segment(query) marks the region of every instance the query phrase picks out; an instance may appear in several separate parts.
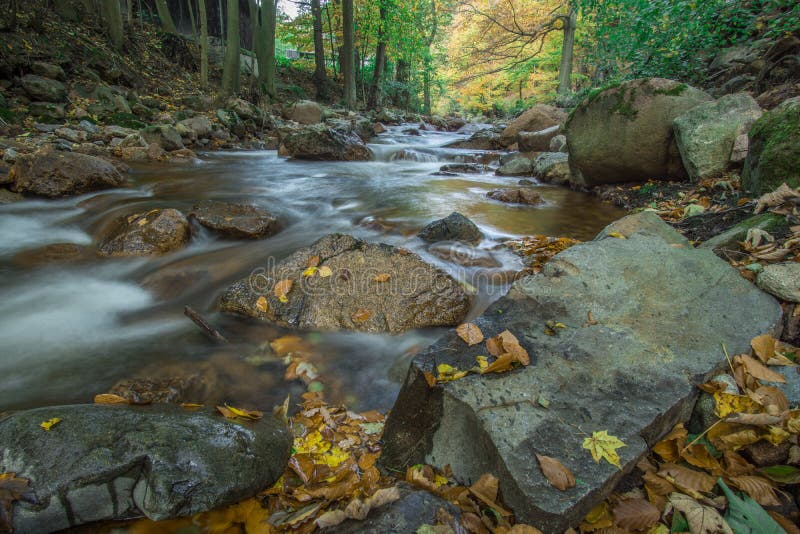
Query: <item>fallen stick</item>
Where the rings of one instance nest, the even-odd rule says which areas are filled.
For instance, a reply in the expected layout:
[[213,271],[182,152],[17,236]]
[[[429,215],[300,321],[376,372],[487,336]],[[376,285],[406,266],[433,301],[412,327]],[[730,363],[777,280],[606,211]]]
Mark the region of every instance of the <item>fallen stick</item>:
[[189,306],[185,306],[184,310],[184,314],[189,318],[207,335],[212,339],[220,343],[228,344],[229,342],[220,332],[213,327],[197,312]]

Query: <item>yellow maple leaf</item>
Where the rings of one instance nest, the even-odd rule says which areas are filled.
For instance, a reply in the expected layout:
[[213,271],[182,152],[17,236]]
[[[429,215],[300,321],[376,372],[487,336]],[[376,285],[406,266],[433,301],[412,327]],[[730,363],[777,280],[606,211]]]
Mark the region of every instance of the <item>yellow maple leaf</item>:
[[615,450],[627,445],[618,438],[610,435],[604,429],[603,431],[595,432],[589,437],[585,438],[582,447],[590,452],[594,460],[599,463],[601,459],[605,459],[611,464],[621,469],[620,460],[619,456]]
[[45,431],[49,431],[52,427],[61,422],[61,418],[52,418],[39,424]]
[[302,276],[307,277],[312,277],[318,270],[317,266],[313,266],[307,268],[303,271]]

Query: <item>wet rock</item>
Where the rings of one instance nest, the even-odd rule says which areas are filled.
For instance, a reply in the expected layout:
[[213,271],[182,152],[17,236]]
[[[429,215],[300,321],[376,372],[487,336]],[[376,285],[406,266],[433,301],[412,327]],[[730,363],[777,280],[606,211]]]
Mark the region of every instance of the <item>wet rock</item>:
[[232,98],[227,103],[227,108],[235,113],[240,118],[245,121],[250,120],[258,124],[263,120],[264,114],[258,107],[240,98]]
[[[284,471],[291,447],[291,436],[281,422],[269,416],[255,423],[239,423],[202,412],[190,412],[180,407],[167,405],[141,407],[90,405],[75,405],[39,408],[15,413],[0,419],[0,468],[30,479],[38,504],[18,502],[14,507],[13,522],[15,532],[22,534],[54,531],[96,521],[126,519],[145,516],[154,521],[199,513],[244,499],[271,485]],[[40,423],[56,417],[62,420],[51,432],[43,432]]]
[[[111,146],[118,146],[122,148],[140,147],[146,149],[149,145],[149,144],[140,133],[134,133],[127,136],[123,139],[116,138],[111,141]],[[115,141],[118,139],[120,140],[115,144]]]
[[156,144],[166,151],[171,151],[185,148],[180,134],[173,126],[165,125],[148,126],[140,130],[139,133],[148,144]]
[[38,61],[36,61],[31,64],[31,69],[34,74],[47,78],[63,81],[66,81],[66,75],[62,67],[49,63]]
[[532,107],[524,112],[510,123],[502,132],[500,141],[503,146],[508,146],[517,141],[517,137],[520,132],[538,132],[559,125],[563,125],[567,119],[566,113],[562,110],[550,105],[539,104]]
[[72,243],[54,243],[36,249],[24,251],[14,256],[14,262],[19,265],[28,267],[64,263],[73,263],[85,261],[95,258],[94,250],[90,247],[85,246]]
[[486,166],[475,163],[452,163],[450,164],[446,164],[440,167],[440,172],[444,172],[462,174],[480,174],[486,172],[487,170]]
[[369,161],[372,157],[371,151],[355,133],[332,129],[321,126],[315,127],[311,126],[291,134],[283,140],[283,144],[291,157],[298,159],[326,161]]
[[533,164],[530,159],[523,157],[517,157],[497,169],[496,174],[502,176],[522,176],[531,175],[533,172]]
[[549,150],[551,140],[555,137],[560,134],[562,126],[559,124],[539,131],[531,132],[520,132],[517,136],[518,147],[521,152],[543,152]]
[[4,188],[0,188],[0,205],[13,203],[18,202],[24,200],[24,198],[21,194],[15,193]]
[[752,124],[761,116],[762,112],[755,100],[749,94],[729,94],[715,101],[700,104],[688,110],[674,120],[675,137],[682,160],[690,178],[695,181],[718,176],[728,169],[734,143],[738,135],[749,130]]
[[135,129],[114,125],[110,125],[103,128],[103,136],[106,141],[109,141],[115,137],[120,138],[124,138],[130,135],[139,133]]
[[418,236],[425,241],[431,242],[446,241],[461,241],[469,243],[478,243],[483,239],[483,235],[477,226],[469,219],[463,215],[457,212],[453,212],[445,218],[433,221],[427,225],[419,232]]
[[549,149],[550,152],[567,152],[567,139],[565,135],[559,134],[552,138],[550,142]]
[[[572,247],[554,257],[539,274],[517,280],[506,294],[474,322],[488,338],[509,328],[532,358],[531,366],[492,376],[472,375],[431,388],[424,377],[443,362],[462,370],[474,367],[476,355],[487,354],[484,344],[469,347],[452,331],[414,359],[406,381],[386,423],[381,463],[387,469],[403,471],[413,464],[451,465],[456,479],[469,484],[488,471],[498,476],[504,501],[517,515],[517,519],[554,534],[576,526],[594,506],[601,502],[659,439],[690,415],[698,390],[696,385],[727,365],[719,351],[709,350],[709,340],[724,339],[731,354],[748,351],[751,338],[779,326],[782,314],[777,302],[745,280],[712,252],[677,244],[686,240],[662,221],[660,231],[633,232],[627,239],[607,237]],[[596,463],[582,445],[586,436],[575,431],[576,424],[585,432],[606,431],[628,445],[619,449],[622,470],[604,462]],[[533,453],[557,457],[582,483],[564,492],[554,489],[541,473]],[[651,217],[639,214],[623,219],[631,230],[640,219],[648,226],[655,224]],[[544,332],[547,320],[566,325],[554,337]],[[538,399],[548,400],[548,410],[538,405]],[[586,324],[589,311],[598,324]],[[605,233],[617,231],[613,223]],[[659,234],[673,235],[666,241]]]
[[141,256],[167,253],[182,247],[188,242],[190,234],[188,221],[180,211],[173,209],[154,209],[144,213],[139,213],[121,217],[112,223],[99,247],[99,252],[106,256]]
[[532,189],[523,187],[521,188],[504,188],[493,190],[487,193],[487,196],[492,199],[507,203],[523,204],[528,205],[539,205],[545,203],[541,196]]
[[316,124],[322,122],[322,108],[315,102],[307,100],[301,100],[286,108],[284,112],[284,117],[289,120],[292,120],[301,124]]
[[278,232],[280,228],[278,221],[268,210],[253,205],[214,201],[204,201],[193,208],[188,217],[205,227],[220,233],[228,237],[236,239],[247,238],[253,239],[271,236]]
[[736,165],[741,165],[745,161],[749,151],[749,139],[748,134],[744,133],[736,136],[733,145],[730,156],[730,163]]
[[407,128],[402,131],[403,134],[413,136],[420,136],[421,134],[420,130],[416,128]]
[[[384,244],[370,244],[347,235],[331,234],[280,262],[272,272],[258,273],[235,283],[224,292],[220,300],[221,310],[303,329],[324,330],[348,329],[369,332],[388,332],[396,334],[413,328],[459,324],[469,310],[469,298],[459,283],[442,271],[423,262],[416,254]],[[329,267],[331,276],[303,276],[310,258],[320,257],[319,267]],[[292,288],[285,296],[286,302],[281,302],[273,288],[278,281],[293,280]]]
[[36,75],[26,75],[21,78],[20,83],[22,87],[28,95],[33,101],[56,102],[63,102],[67,94],[64,84],[56,80]]
[[533,162],[533,175],[542,182],[557,185],[569,184],[572,176],[568,160],[568,155],[563,152],[548,152],[539,155]]
[[65,106],[62,104],[58,104],[50,102],[33,102],[28,106],[30,115],[39,120],[48,123],[62,123],[66,115]]
[[205,138],[211,133],[213,126],[210,120],[205,115],[201,115],[183,120],[178,123],[178,126],[182,126],[184,127],[194,134],[194,138]]
[[739,242],[745,241],[748,231],[752,228],[763,230],[770,233],[778,232],[787,229],[787,224],[786,217],[767,212],[749,217],[743,221],[701,243],[698,247],[718,251],[739,251]]
[[800,303],[800,263],[794,262],[784,262],[775,264],[767,265],[760,271],[757,277],[757,285],[763,290],[781,299],[789,302]]
[[483,129],[472,134],[468,139],[464,140],[456,141],[447,145],[446,148],[482,150],[498,150],[504,148],[500,141],[500,136],[498,132],[492,129]]
[[683,179],[687,176],[674,137],[673,120],[698,104],[712,100],[707,94],[688,85],[660,78],[647,78],[628,81],[584,99],[572,113],[565,128],[574,180],[580,185],[588,186],[653,179]]
[[459,509],[449,502],[429,492],[414,488],[402,482],[398,487],[400,499],[370,511],[366,518],[362,520],[347,520],[338,525],[321,530],[321,532],[341,534],[358,534],[367,532],[376,533],[409,533],[420,532],[419,528],[425,525],[435,525],[441,509],[458,522],[461,514]]
[[446,261],[465,267],[480,267],[493,268],[500,267],[501,263],[487,250],[478,249],[460,242],[445,242],[437,242],[428,247],[428,252]]
[[374,123],[368,119],[361,119],[356,122],[354,129],[355,133],[366,143],[367,143],[374,137],[379,133]]
[[246,134],[246,125],[233,110],[217,109],[216,114],[218,119],[230,132],[239,137],[244,137]]
[[11,171],[14,181],[11,189],[16,192],[53,198],[84,193],[123,185],[124,179],[111,163],[96,157],[82,154],[58,152],[42,152],[19,156]]
[[774,190],[784,182],[791,187],[800,187],[800,97],[787,101],[771,111],[765,113],[751,128],[749,134],[750,139],[748,156],[745,162],[742,177],[742,186],[753,194],[758,195]]

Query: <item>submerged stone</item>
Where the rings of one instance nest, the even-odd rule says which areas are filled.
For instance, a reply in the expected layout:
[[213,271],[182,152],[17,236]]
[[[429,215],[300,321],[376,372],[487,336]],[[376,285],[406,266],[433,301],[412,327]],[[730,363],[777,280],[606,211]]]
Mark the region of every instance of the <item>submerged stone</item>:
[[[414,464],[450,465],[459,481],[471,484],[487,471],[497,476],[505,503],[515,511],[518,520],[555,534],[576,526],[594,506],[608,496],[622,477],[632,470],[639,458],[677,423],[688,419],[698,392],[696,385],[725,364],[721,343],[733,354],[748,351],[750,338],[775,329],[782,321],[778,302],[751,284],[710,251],[694,249],[683,238],[655,215],[644,211],[613,224],[594,241],[575,246],[555,256],[539,274],[516,281],[507,294],[474,321],[488,339],[508,328],[531,356],[531,366],[496,375],[469,375],[462,379],[429,386],[424,373],[436,374],[439,363],[465,370],[476,366],[476,356],[488,354],[483,343],[470,348],[452,331],[414,359],[404,385],[386,423],[381,463],[385,468],[402,471]],[[582,445],[587,435],[604,430],[627,444],[619,450],[622,468],[595,462]],[[579,484],[563,493],[546,481],[535,459],[535,453],[555,457],[572,470]],[[554,332],[546,330],[548,320],[565,325]]]

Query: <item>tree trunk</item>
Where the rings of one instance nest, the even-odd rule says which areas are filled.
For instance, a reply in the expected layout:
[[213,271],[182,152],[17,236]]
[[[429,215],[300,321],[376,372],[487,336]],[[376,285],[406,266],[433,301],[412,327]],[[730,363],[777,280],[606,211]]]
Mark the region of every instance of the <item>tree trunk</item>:
[[106,31],[113,48],[117,51],[122,51],[124,42],[123,23],[119,0],[102,0],[101,8],[102,16]]
[[190,17],[191,31],[192,36],[195,41],[197,41],[197,23],[196,18],[194,13],[193,0],[187,0],[188,9]]
[[160,22],[164,31],[171,33],[177,33],[176,28],[168,7],[167,0],[156,0],[156,6]]
[[432,105],[431,100],[431,63],[430,52],[427,51],[423,60],[423,113],[427,115],[431,114]]
[[334,73],[334,77],[338,76],[336,68],[337,63],[340,61],[337,57],[336,53],[336,49],[334,41],[334,29],[333,29],[329,6],[329,2],[326,2],[325,7],[326,16],[329,28],[328,34],[329,36],[331,59],[332,64]]
[[135,0],[126,0],[126,17],[128,25],[132,24],[133,20],[133,1]]
[[387,13],[384,1],[381,1],[379,9],[380,13],[380,23],[378,31],[378,42],[376,51],[372,85],[367,105],[368,109],[375,109],[380,106],[381,94],[381,84],[384,70],[386,49],[385,32],[385,28]]
[[568,16],[563,19],[564,23],[564,31],[561,60],[559,69],[557,95],[563,95],[569,94],[571,90],[571,76],[573,60],[573,54],[577,16],[577,12],[574,6],[570,4]]
[[201,54],[200,75],[200,84],[203,89],[208,88],[208,48],[209,44],[208,37],[208,29],[206,5],[205,0],[198,0],[198,6],[200,22],[200,50]]
[[344,77],[344,101],[346,109],[351,109],[355,108],[356,102],[356,88],[355,69],[354,46],[354,23],[353,0],[342,0],[343,24],[342,68]]
[[276,20],[277,16],[276,11],[276,4],[275,0],[262,0],[260,8],[257,30],[255,37],[256,43],[256,53],[258,61],[259,73],[258,77],[260,90],[272,99],[276,97],[275,82],[275,42]]
[[227,27],[225,56],[223,68],[222,91],[223,96],[228,97],[239,92],[240,84],[240,58],[239,35],[239,11],[238,0],[227,0],[227,12],[226,23]]
[[315,61],[315,70],[313,80],[315,85],[318,99],[327,99],[327,77],[325,63],[325,59],[320,0],[311,0],[311,7],[313,22],[313,30]]

